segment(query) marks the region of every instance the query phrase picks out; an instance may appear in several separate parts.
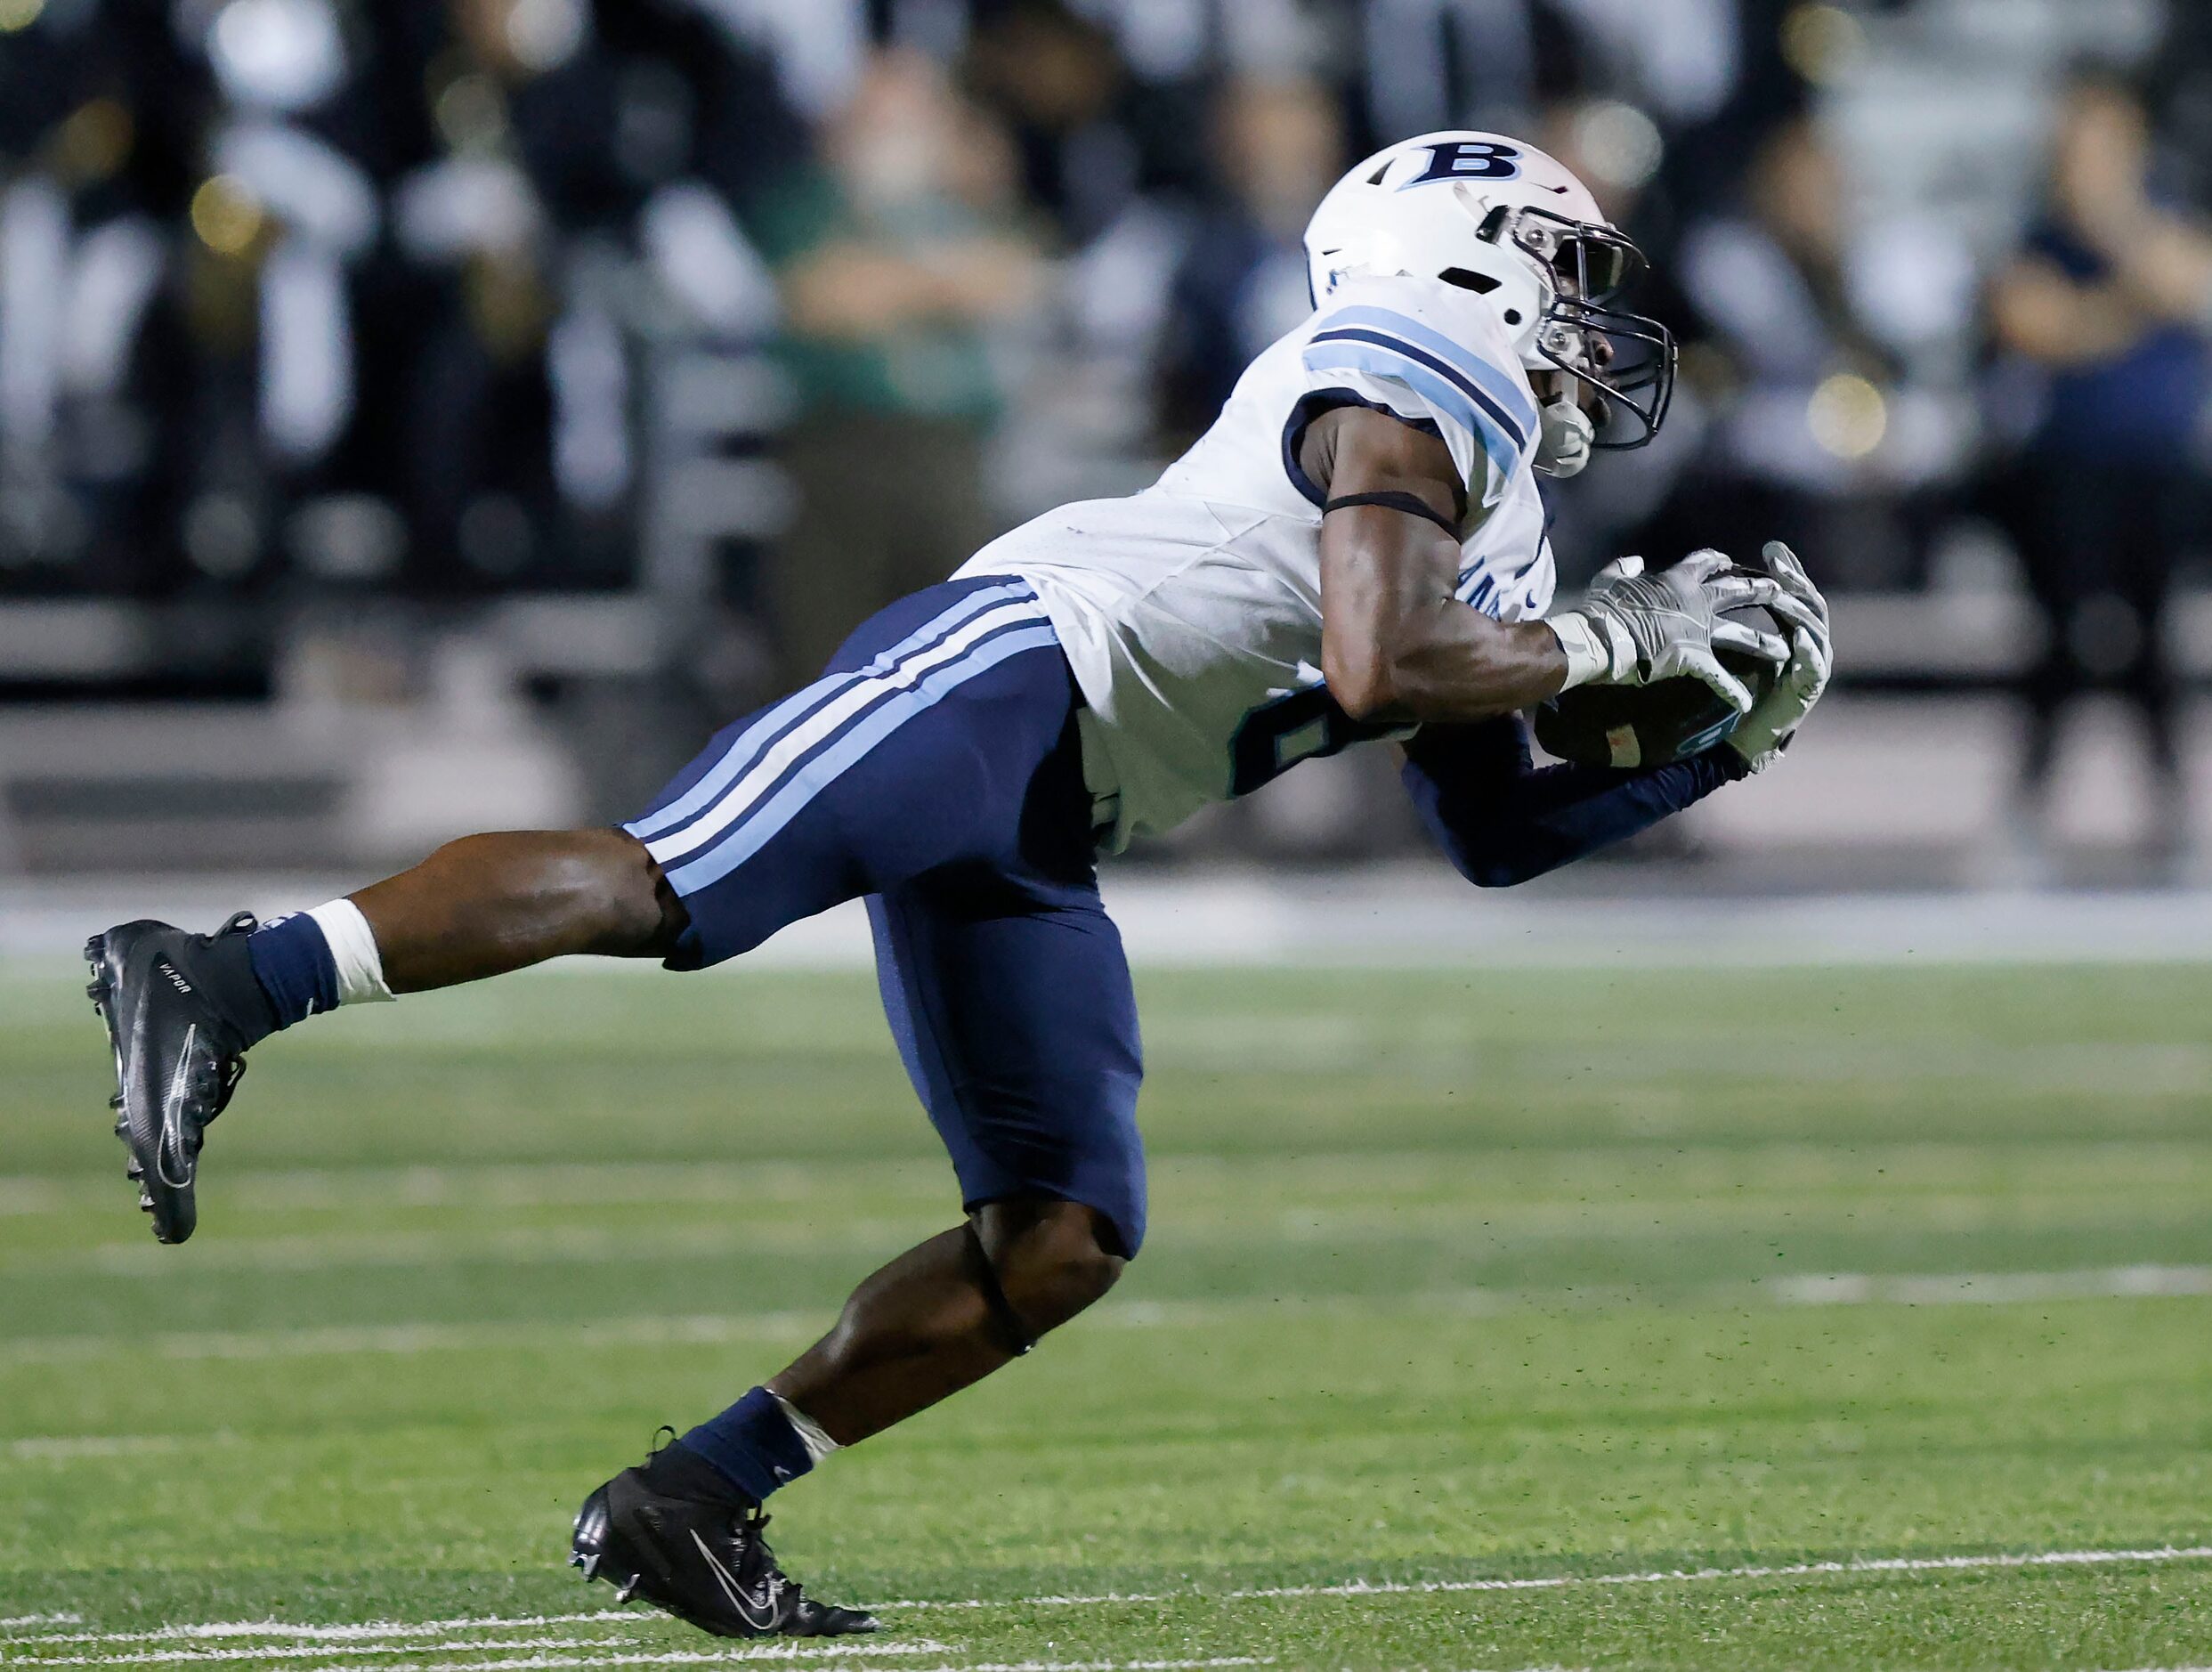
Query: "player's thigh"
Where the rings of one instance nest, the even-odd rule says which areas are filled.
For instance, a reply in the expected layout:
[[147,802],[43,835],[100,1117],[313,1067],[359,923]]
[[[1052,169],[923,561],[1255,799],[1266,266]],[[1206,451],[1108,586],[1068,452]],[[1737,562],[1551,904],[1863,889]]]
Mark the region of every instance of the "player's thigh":
[[821,679],[725,730],[625,830],[645,843],[690,919],[671,965],[697,968],[745,952],[788,923],[960,859],[1011,853],[1027,826],[1042,824],[1088,837],[1090,808],[1078,767],[1070,768],[1074,687],[1065,658],[1034,596],[1018,580],[951,582],[901,601],[855,632]]
[[1143,1068],[1134,995],[1121,937],[1091,889],[1072,886],[1043,891],[1050,903],[999,879],[937,876],[870,898],[886,1012],[913,1084],[952,1156],[968,1207],[1025,1194],[1057,1197],[1096,1209],[1114,1229],[1122,1255],[1135,1255],[1144,1238],[1147,1202],[1144,1156],[1135,1113]]

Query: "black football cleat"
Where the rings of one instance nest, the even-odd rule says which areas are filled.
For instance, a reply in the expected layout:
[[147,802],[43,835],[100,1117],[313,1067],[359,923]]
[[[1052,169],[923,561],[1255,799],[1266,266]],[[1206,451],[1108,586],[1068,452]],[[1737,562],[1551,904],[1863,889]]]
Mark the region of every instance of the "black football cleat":
[[831,1636],[877,1631],[879,1622],[870,1613],[814,1601],[782,1572],[762,1534],[769,1517],[704,1461],[677,1445],[658,1450],[645,1465],[626,1470],[587,1497],[576,1519],[570,1561],[587,1577],[616,1586],[618,1602],[640,1599],[709,1634],[734,1638]]
[[85,952],[93,978],[87,991],[108,1028],[116,1067],[115,1130],[131,1156],[126,1175],[140,1188],[140,1208],[150,1214],[155,1236],[163,1244],[182,1243],[196,1225],[195,1182],[205,1127],[226,1107],[244,1071],[243,1051],[264,1032],[241,1006],[240,979],[251,982],[250,969],[243,956],[243,937],[255,926],[252,917],[239,913],[214,936],[199,936],[150,920],[123,924],[89,940]]

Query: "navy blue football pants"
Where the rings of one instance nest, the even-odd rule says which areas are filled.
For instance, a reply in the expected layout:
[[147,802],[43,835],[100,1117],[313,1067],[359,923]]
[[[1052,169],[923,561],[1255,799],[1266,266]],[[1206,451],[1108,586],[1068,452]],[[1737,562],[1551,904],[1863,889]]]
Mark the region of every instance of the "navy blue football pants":
[[1081,1202],[1104,1214],[1131,1256],[1145,1235],[1146,1182],[1135,1110],[1141,1064],[1134,999],[1121,939],[1098,894],[1091,816],[1075,718],[1081,700],[1053,629],[1025,582],[986,576],[936,586],[895,603],[858,629],[814,685],[723,730],[626,830],[646,843],[690,915],[670,968],[700,969],[749,950],[782,927],[855,897],[868,899],[885,1010],[912,1081],[949,1151],[968,1207],[1024,1193]]

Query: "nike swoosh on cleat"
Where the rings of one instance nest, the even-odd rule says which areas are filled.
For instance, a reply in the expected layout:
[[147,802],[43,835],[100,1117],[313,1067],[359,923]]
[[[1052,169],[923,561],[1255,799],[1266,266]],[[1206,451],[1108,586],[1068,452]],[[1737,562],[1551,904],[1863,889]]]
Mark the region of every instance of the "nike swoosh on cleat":
[[758,1602],[749,1598],[722,1562],[715,1554],[694,1529],[689,1535],[733,1607],[748,1626],[757,1631],[768,1632],[775,1627],[775,1613],[772,1598],[765,1598]]
[[[197,1024],[189,1027],[164,1104],[163,1123],[157,1152],[157,1176],[165,1187],[178,1189],[190,1189],[193,1181],[194,1159],[183,1151],[182,1128],[182,1105],[189,1087],[189,1071],[197,1034]],[[167,1163],[173,1148],[183,1162],[184,1171],[182,1178],[172,1178]]]

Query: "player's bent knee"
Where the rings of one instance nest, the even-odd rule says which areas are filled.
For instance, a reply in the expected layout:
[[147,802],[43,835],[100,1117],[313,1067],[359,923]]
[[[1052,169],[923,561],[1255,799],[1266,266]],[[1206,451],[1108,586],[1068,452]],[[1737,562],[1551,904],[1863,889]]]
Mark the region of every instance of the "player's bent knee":
[[593,829],[566,832],[557,865],[547,883],[575,901],[579,913],[594,922],[589,951],[616,956],[666,956],[684,925],[684,913],[656,861],[641,840],[620,829]]
[[976,1215],[979,1234],[1006,1299],[1029,1333],[1038,1336],[1067,1321],[1104,1296],[1114,1286],[1127,1262],[1108,1221],[1093,1208],[1066,1200],[1026,1197],[985,1205]]

